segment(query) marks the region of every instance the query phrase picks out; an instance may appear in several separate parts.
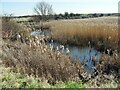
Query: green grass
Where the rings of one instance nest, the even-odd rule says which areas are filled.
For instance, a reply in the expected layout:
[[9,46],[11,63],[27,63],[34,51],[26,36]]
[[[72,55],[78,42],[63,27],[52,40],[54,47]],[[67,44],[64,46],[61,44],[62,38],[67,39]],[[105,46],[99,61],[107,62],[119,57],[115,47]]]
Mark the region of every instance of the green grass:
[[36,88],[34,87],[39,88],[41,87],[39,81],[38,83],[38,79],[35,79],[35,78],[31,76],[31,77],[24,75],[23,75],[19,73],[14,73],[13,70],[12,72],[10,68],[3,68],[2,81],[0,84],[0,87],[3,88],[25,88],[23,87],[28,88]]
[[58,84],[54,85],[53,88],[85,88],[84,84],[81,82],[67,81],[69,82]]
[[[81,81],[77,82],[71,81],[64,82],[60,82],[54,85],[50,85],[50,84],[46,82],[48,81],[41,81],[41,79],[39,78],[35,78],[34,76],[30,76],[18,73],[13,72],[11,69],[12,68],[7,68],[3,67],[2,74],[0,77],[0,80],[1,78],[2,82],[0,82],[0,89],[5,88],[29,88],[30,90],[34,88],[70,88],[68,89],[77,88],[83,88],[81,89],[90,88],[116,88],[120,87],[120,84],[116,82],[114,81],[116,80],[110,80],[103,82],[100,83],[96,78],[89,81],[90,82],[84,83]],[[98,87],[96,83],[99,83],[99,85]]]
[[32,76],[22,75],[23,74],[13,72],[10,68],[3,68],[3,73],[1,79],[2,77],[2,82],[0,84],[0,88],[1,86],[0,90],[2,88],[31,88],[29,89],[36,88],[85,88],[84,84],[81,83],[83,82],[77,82],[69,81],[65,83],[62,82],[62,83],[55,84],[54,86],[49,84],[50,83],[45,82],[41,82],[39,78],[36,78]]
[[84,84],[81,82],[76,82],[70,81],[66,83],[66,88],[85,88]]

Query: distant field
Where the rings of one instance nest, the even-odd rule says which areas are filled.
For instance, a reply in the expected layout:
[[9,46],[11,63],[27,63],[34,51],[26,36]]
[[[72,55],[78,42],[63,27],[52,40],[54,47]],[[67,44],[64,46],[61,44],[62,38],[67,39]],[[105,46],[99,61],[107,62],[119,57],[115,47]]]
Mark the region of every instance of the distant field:
[[48,23],[50,25],[53,32],[53,35],[52,36],[54,40],[57,40],[61,42],[61,43],[68,44],[79,45],[83,45],[83,46],[88,44],[89,41],[91,41],[91,43],[96,44],[98,43],[98,41],[105,44],[107,45],[105,46],[117,44],[118,42],[118,38],[120,38],[120,36],[118,36],[118,18],[116,17],[102,17],[100,18],[83,19],[67,20],[62,20],[52,21]]

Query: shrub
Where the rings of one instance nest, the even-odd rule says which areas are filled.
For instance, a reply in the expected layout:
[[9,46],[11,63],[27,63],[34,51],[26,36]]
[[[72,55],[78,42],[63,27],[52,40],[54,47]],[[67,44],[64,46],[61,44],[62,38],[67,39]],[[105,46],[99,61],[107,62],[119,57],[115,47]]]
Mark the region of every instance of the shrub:
[[[120,71],[119,73],[120,65],[120,56],[119,58],[120,54],[120,53],[115,53],[111,56],[104,54],[102,55],[100,61],[98,62],[100,62],[97,66],[98,71],[99,70],[102,70],[104,72],[102,73],[110,74],[112,73],[110,72],[114,71],[115,72],[111,74],[114,74],[116,74],[118,77],[119,79],[120,75]],[[101,67],[99,67],[100,64]]]
[[24,39],[29,36],[28,34],[30,30],[31,31],[29,28],[24,27],[19,24],[16,24],[18,23],[13,20],[9,18],[11,17],[2,17],[2,38],[5,39],[13,39],[11,40],[15,39],[17,33],[21,34],[21,35]]
[[2,20],[2,34],[3,38],[11,38],[14,34],[15,36],[15,32],[16,34],[20,29],[20,28],[16,23],[11,20],[6,18],[7,17],[3,17]]

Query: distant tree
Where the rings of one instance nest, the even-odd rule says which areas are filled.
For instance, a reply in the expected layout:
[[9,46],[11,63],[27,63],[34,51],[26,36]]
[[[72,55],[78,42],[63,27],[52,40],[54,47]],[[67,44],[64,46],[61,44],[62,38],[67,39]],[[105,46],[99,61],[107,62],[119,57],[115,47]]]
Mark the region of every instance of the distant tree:
[[14,14],[4,14],[2,18],[4,18],[4,20],[9,21],[13,15]]
[[64,15],[60,13],[60,14],[58,15],[63,17]]
[[[52,9],[52,5],[50,5],[49,3],[43,1],[36,4],[36,7],[34,7],[34,10],[36,14],[42,19],[40,20],[40,28],[41,28],[41,30],[43,29],[44,26],[43,26],[43,22],[47,20],[53,15],[53,9]],[[41,18],[42,17],[42,18]]]
[[74,15],[79,16],[81,15],[77,13]]
[[70,13],[70,17],[73,17],[74,15],[74,13]]
[[110,16],[112,14],[107,14],[107,16]]
[[93,17],[97,17],[97,14],[95,13],[94,12]]
[[104,14],[100,14],[100,17],[104,16],[102,15]]
[[66,19],[69,17],[69,13],[67,12],[66,11],[64,15]]
[[34,7],[34,10],[37,15],[42,16],[42,19],[45,20],[47,16],[54,14],[53,13],[52,5],[49,4],[49,3],[42,1],[44,2],[40,2],[36,4],[36,7]]

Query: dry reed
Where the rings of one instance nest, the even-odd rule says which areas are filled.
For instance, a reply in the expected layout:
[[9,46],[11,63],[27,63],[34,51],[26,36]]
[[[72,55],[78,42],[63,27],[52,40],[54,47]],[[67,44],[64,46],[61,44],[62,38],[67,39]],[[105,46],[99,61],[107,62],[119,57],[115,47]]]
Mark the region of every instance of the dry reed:
[[57,40],[64,44],[80,45],[84,46],[88,44],[88,43],[90,40],[93,45],[97,45],[99,40],[99,42],[104,44],[109,47],[113,46],[112,47],[118,43],[118,38],[120,38],[120,36],[118,34],[118,28],[117,17],[103,17],[101,18],[88,19],[68,20],[64,20],[52,21],[48,23],[50,25],[53,32],[52,38],[55,40]]

